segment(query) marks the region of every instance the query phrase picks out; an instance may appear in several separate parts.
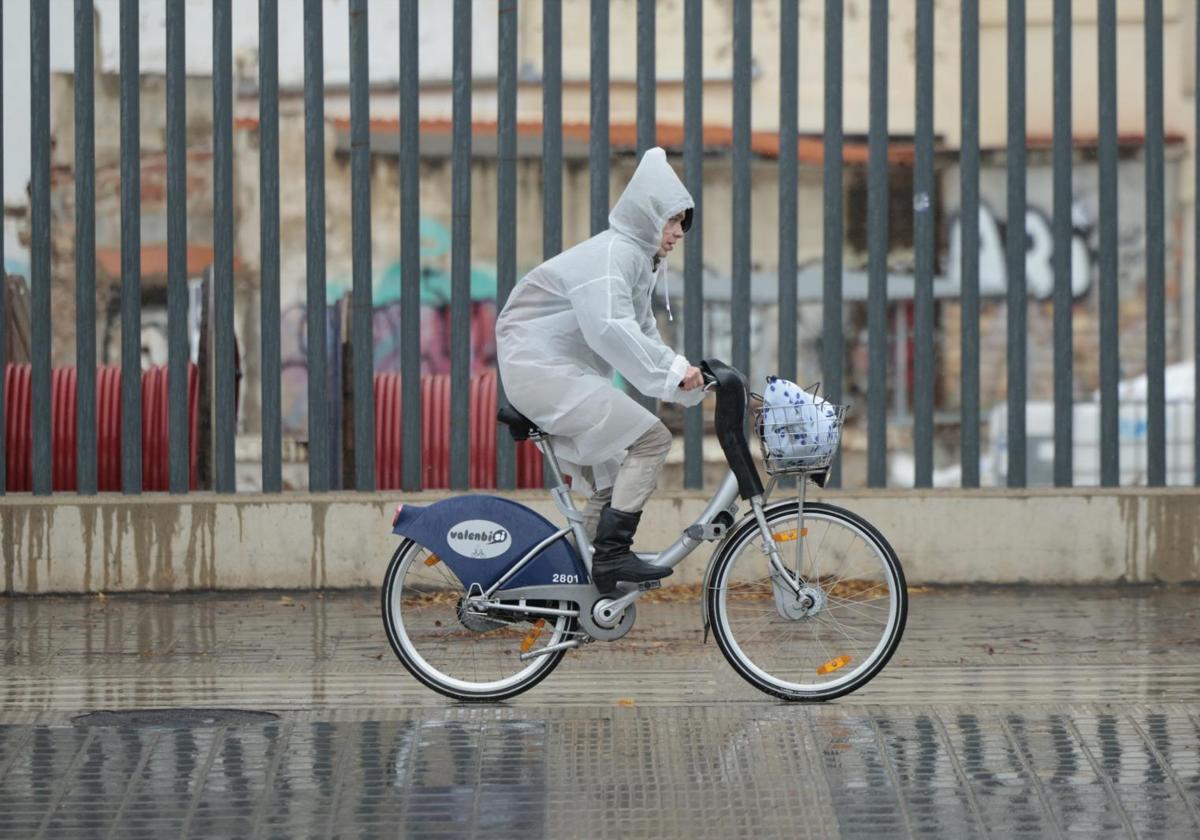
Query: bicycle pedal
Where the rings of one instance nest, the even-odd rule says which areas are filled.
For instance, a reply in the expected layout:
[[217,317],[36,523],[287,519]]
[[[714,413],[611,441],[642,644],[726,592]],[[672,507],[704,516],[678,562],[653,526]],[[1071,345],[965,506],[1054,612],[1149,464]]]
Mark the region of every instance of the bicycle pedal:
[[650,580],[639,583],[638,590],[643,591],[657,589],[661,588],[661,580]]

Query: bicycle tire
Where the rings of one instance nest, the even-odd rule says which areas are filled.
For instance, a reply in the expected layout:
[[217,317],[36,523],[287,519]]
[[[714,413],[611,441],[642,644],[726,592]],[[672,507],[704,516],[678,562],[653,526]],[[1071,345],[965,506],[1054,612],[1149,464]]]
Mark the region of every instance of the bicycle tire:
[[[856,691],[876,676],[888,663],[900,643],[907,620],[908,600],[903,569],[894,550],[878,530],[863,518],[843,508],[819,502],[807,502],[804,507],[805,517],[838,522],[853,530],[877,551],[877,556],[890,577],[889,592],[895,592],[895,607],[890,610],[885,633],[866,666],[857,668],[849,680],[832,682],[829,688],[799,689],[790,687],[782,680],[774,678],[751,660],[738,644],[723,606],[732,565],[759,534],[758,522],[749,516],[729,535],[712,564],[705,588],[707,613],[720,650],[733,669],[748,682],[767,694],[787,701],[804,702],[824,702]],[[775,504],[763,511],[769,525],[797,515],[797,501]]]
[[[567,652],[563,649],[544,655],[501,687],[488,689],[482,688],[473,690],[456,685],[425,661],[407,639],[402,616],[396,609],[395,594],[398,576],[404,567],[409,554],[422,547],[413,540],[405,539],[393,554],[386,573],[381,592],[381,608],[383,622],[389,643],[394,653],[410,674],[427,687],[447,697],[468,702],[495,702],[508,699],[532,688],[552,672]],[[575,631],[575,619],[566,618],[562,627],[556,629],[550,643],[562,640]]]

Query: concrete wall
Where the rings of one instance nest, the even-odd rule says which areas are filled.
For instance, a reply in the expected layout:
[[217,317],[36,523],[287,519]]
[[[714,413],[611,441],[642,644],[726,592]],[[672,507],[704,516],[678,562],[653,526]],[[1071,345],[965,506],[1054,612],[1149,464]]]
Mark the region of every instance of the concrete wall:
[[[157,591],[215,588],[331,588],[378,585],[398,541],[389,531],[396,496],[335,494],[307,496],[256,496],[237,498],[196,495],[183,499],[164,496],[35,499],[10,496],[0,501],[0,544],[3,550],[3,593]],[[825,493],[821,497],[845,506],[873,521],[897,548],[910,583],[1015,583],[1200,582],[1200,490],[1171,488],[1162,490],[1070,491],[887,492]],[[660,495],[650,502],[638,547],[664,547],[701,509],[706,499],[695,492]],[[702,547],[678,569],[671,583],[699,582],[709,551]],[[556,515],[543,493],[511,494],[554,519]],[[410,503],[429,503],[446,494],[424,493],[405,497]]]

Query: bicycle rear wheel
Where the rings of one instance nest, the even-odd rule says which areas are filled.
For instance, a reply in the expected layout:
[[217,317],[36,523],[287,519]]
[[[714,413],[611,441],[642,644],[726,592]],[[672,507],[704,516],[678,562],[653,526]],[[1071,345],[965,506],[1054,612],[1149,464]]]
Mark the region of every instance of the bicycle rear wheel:
[[[821,503],[806,503],[801,527],[797,502],[776,505],[765,514],[785,568],[782,574],[771,566],[756,520],[748,519],[730,536],[713,565],[706,592],[708,612],[719,647],[735,670],[758,689],[786,700],[823,702],[859,689],[885,666],[900,642],[906,620],[907,596],[902,568],[891,546],[868,522],[846,510]],[[783,573],[798,584],[799,596],[786,582]]]
[[[522,653],[535,651],[560,643],[573,631],[574,619],[567,616],[543,616],[513,612],[490,611],[481,615],[462,608],[467,592],[459,580],[434,553],[410,539],[400,545],[389,564],[382,590],[382,617],[392,649],[410,673],[429,688],[456,699],[471,701],[498,701],[527,690],[548,675],[562,659],[564,648],[524,661],[520,657]],[[560,601],[536,605],[567,610],[570,605]]]

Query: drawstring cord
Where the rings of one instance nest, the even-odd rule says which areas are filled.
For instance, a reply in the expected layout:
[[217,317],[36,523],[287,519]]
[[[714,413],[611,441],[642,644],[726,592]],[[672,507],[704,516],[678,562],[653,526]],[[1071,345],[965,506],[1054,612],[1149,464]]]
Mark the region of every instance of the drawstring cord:
[[661,276],[665,281],[664,299],[669,321],[673,321],[673,316],[671,310],[669,280],[669,273],[667,270],[665,258],[656,258],[657,265],[655,275],[655,285],[656,287]]

